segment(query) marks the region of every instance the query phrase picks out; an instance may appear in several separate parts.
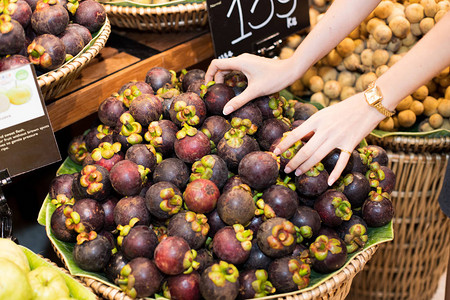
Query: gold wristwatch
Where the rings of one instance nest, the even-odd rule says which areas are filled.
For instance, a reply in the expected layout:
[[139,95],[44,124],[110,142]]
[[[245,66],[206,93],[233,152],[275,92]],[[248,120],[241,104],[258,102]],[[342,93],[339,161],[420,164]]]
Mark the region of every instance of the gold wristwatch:
[[395,111],[391,111],[384,107],[381,102],[383,98],[383,96],[378,86],[376,86],[375,81],[371,83],[370,83],[367,89],[363,92],[367,103],[371,106],[375,108],[381,113],[387,117],[390,117],[395,114]]

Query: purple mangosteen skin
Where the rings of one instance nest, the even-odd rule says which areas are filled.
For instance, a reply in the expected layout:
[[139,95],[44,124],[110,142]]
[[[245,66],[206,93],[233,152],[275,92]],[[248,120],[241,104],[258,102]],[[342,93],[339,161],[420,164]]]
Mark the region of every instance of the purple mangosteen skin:
[[213,244],[213,251],[216,256],[220,259],[233,264],[238,265],[244,263],[248,258],[250,254],[250,251],[244,250],[241,245],[241,242],[237,241],[236,234],[232,226],[226,226],[218,231],[214,236],[212,244]]
[[106,20],[106,12],[103,6],[99,3],[93,0],[85,0],[80,2],[79,6],[75,14],[74,18],[74,22],[86,27],[91,33],[97,32],[102,27]]
[[11,54],[15,54],[19,52],[23,47],[25,45],[26,39],[24,30],[20,23],[14,20],[10,20],[14,28],[9,32],[4,34],[0,33],[0,56],[3,56]]
[[61,4],[57,4],[42,8],[38,7],[33,13],[31,19],[31,25],[33,29],[38,35],[47,34],[51,34],[56,36],[62,33],[65,29],[69,23],[69,15],[67,11]]
[[223,109],[227,102],[231,100],[235,95],[234,90],[223,83],[216,83],[208,88],[206,93],[203,99],[205,102],[207,110],[210,115],[219,115],[223,116]]
[[275,183],[278,177],[279,173],[279,167],[277,162],[272,155],[266,152],[259,151],[255,151],[248,154],[243,158],[239,164],[238,171],[239,175],[243,182],[247,184],[252,188],[258,190],[262,190],[269,187]]

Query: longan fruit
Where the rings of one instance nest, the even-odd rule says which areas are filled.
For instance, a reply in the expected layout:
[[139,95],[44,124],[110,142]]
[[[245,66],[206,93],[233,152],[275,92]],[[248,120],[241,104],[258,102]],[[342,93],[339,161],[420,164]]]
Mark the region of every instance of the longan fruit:
[[281,50],[279,55],[280,59],[287,59],[291,57],[294,53],[294,49],[287,47],[283,47]]
[[373,53],[374,53],[372,49],[365,49],[361,52],[360,57],[361,55],[361,63],[366,66],[370,67],[372,66],[373,58]]
[[392,32],[389,26],[381,24],[376,27],[373,32],[373,36],[378,43],[382,44],[386,44],[391,40],[392,36]]
[[333,49],[327,54],[326,58],[327,64],[333,67],[337,67],[343,60],[343,59],[336,50],[337,49]]
[[414,125],[416,121],[416,116],[414,112],[408,109],[406,110],[401,111],[398,113],[398,117],[399,125],[402,127],[408,128]]
[[300,35],[296,34],[292,34],[286,38],[286,45],[291,48],[294,49],[296,49],[299,45],[300,44],[302,39]]
[[309,81],[311,77],[317,75],[317,69],[316,67],[312,67],[308,69],[302,77],[301,80],[304,86],[309,86]]
[[[444,117],[450,117],[450,100],[448,99],[443,99],[439,101],[437,108],[438,113]],[[448,91],[448,88],[447,89]]]
[[375,8],[374,13],[375,16],[381,19],[386,19],[392,12],[394,8],[394,4],[390,1],[381,1],[378,6]]
[[299,96],[303,95],[305,88],[301,80],[302,79],[297,79],[292,85],[291,83],[290,90],[291,92],[296,95]]
[[346,37],[336,46],[336,50],[339,55],[344,58],[352,54],[355,49],[355,45],[352,39],[348,37]]
[[378,124],[378,128],[381,130],[386,131],[393,131],[394,129],[394,121],[392,117],[387,117]]
[[409,22],[413,23],[417,23],[421,21],[424,17],[424,10],[423,6],[417,3],[413,3],[405,7],[405,15]]
[[429,93],[428,89],[426,85],[423,85],[420,87],[415,91],[414,91],[412,95],[413,97],[414,98],[418,100],[423,100],[427,97]]
[[432,131],[433,130],[433,126],[432,128],[430,124],[427,120],[425,120],[421,122],[419,126],[419,131],[424,132]]
[[402,111],[410,108],[410,107],[413,102],[413,98],[409,95],[408,96],[401,100],[398,104],[396,108],[397,111]]
[[323,66],[318,69],[318,71],[317,76],[318,74],[321,78],[322,76],[323,81],[326,82],[330,80],[336,80],[338,75],[338,73],[336,69],[332,67],[328,66]]
[[310,102],[313,103],[318,103],[325,107],[329,106],[330,100],[326,95],[321,92],[318,92],[311,95]]
[[434,27],[435,23],[434,19],[429,17],[422,19],[419,24],[420,29],[423,35],[424,35],[428,32]]
[[378,77],[379,77],[386,72],[389,68],[387,65],[382,65],[378,67],[377,67],[375,71],[375,73],[377,76]]
[[446,88],[445,93],[445,99],[450,99],[450,86]]
[[356,89],[351,86],[343,86],[340,95],[340,99],[343,100],[344,100],[356,94]]
[[322,91],[324,87],[324,82],[322,78],[320,76],[316,75],[310,78],[309,85],[311,91],[315,93]]
[[438,7],[435,0],[421,0],[420,4],[423,6],[424,10],[425,16],[430,17],[434,17],[437,11],[438,11]]
[[387,63],[389,59],[389,52],[386,50],[382,49],[378,49],[374,51],[372,59],[372,63],[375,68],[379,66],[387,64]]
[[325,82],[323,91],[325,95],[331,99],[334,99],[339,97],[341,91],[341,87],[338,81],[334,80],[330,80],[326,82]]
[[361,39],[355,39],[354,42],[355,47],[354,52],[354,53],[358,54],[362,53],[362,52],[365,48],[365,42]]
[[437,113],[438,101],[438,100],[433,97],[429,96],[428,96],[423,100],[424,110],[424,115],[429,116],[430,116],[435,113]]
[[410,31],[410,22],[403,16],[399,15],[395,17],[389,22],[389,26],[394,36],[400,38],[405,38]]
[[432,128],[436,129],[442,126],[443,122],[444,121],[442,116],[438,113],[435,113],[429,117],[429,122]]
[[417,116],[421,115],[422,114],[424,110],[424,106],[422,102],[417,100],[413,100],[413,102],[411,104],[409,109],[413,111],[416,115]]

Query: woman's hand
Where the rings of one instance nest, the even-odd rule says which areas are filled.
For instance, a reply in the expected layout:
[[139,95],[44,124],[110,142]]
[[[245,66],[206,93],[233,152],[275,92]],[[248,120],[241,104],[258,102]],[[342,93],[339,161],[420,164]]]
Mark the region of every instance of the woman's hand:
[[228,59],[214,59],[211,63],[205,75],[205,83],[214,80],[219,83],[222,83],[226,74],[232,71],[240,71],[244,73],[248,81],[248,85],[242,93],[229,101],[224,108],[223,114],[227,115],[239,108],[248,102],[260,96],[272,94],[278,92],[292,83],[297,77],[294,73],[294,68],[289,61],[289,59],[283,60],[271,59],[250,54],[243,54],[236,57]]
[[382,114],[372,107],[367,104],[363,94],[359,93],[343,101],[329,107],[323,109],[314,114],[302,124],[287,135],[278,145],[274,152],[277,156],[287,150],[292,144],[301,139],[309,133],[314,131],[314,134],[290,161],[286,166],[285,171],[287,173],[297,169],[295,173],[297,176],[308,171],[312,167],[319,162],[330,152],[336,148],[341,149],[341,153],[334,169],[330,174],[328,182],[330,186],[338,179],[346,165],[351,155],[352,150],[376,127],[379,122],[385,118]]

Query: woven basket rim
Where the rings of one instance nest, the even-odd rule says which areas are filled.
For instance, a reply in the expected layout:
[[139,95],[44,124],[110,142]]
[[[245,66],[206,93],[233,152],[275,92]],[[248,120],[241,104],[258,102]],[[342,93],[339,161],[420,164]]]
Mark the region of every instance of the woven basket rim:
[[[319,285],[313,288],[306,288],[299,291],[290,292],[290,293],[277,294],[264,297],[258,299],[264,300],[267,299],[284,299],[287,297],[293,297],[304,294],[314,295],[314,298],[307,297],[310,299],[318,299],[317,297],[325,296],[330,292],[334,291],[347,281],[352,280],[355,275],[363,269],[365,265],[371,258],[377,250],[380,244],[375,244],[361,251],[354,257],[340,270],[332,277],[323,282]],[[97,293],[101,294],[108,290],[114,291],[114,296],[111,300],[118,299],[116,298],[119,294],[121,299],[131,299],[122,291],[116,288],[88,276],[71,275],[78,277],[89,287]],[[67,264],[64,258],[52,242],[51,245],[57,255],[67,268]],[[141,298],[144,299],[155,299],[153,298]]]
[[44,74],[37,77],[39,85],[41,88],[47,85],[55,84],[61,80],[63,80],[71,73],[84,66],[93,58],[98,54],[105,45],[107,41],[111,31],[111,25],[108,17],[106,17],[105,23],[102,27],[101,32],[96,38],[94,43],[89,48],[85,49],[83,53],[69,62],[54,70],[48,72]]
[[136,15],[136,14],[143,15],[155,15],[160,16],[164,15],[177,14],[181,12],[190,12],[195,11],[199,12],[202,11],[206,11],[206,3],[205,1],[201,3],[195,3],[178,4],[170,6],[147,7],[127,6],[108,4],[103,4],[104,7],[107,13],[122,14],[127,15],[131,14]]

